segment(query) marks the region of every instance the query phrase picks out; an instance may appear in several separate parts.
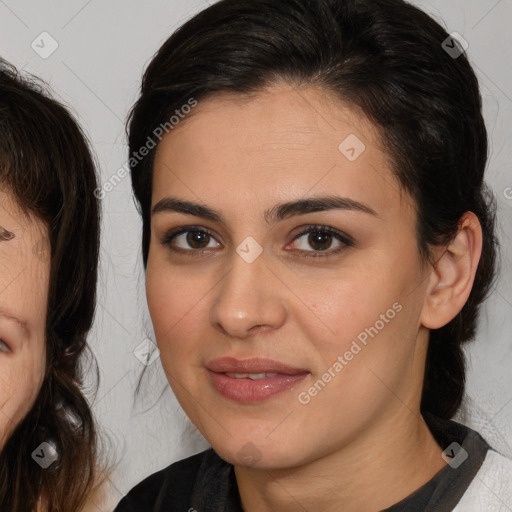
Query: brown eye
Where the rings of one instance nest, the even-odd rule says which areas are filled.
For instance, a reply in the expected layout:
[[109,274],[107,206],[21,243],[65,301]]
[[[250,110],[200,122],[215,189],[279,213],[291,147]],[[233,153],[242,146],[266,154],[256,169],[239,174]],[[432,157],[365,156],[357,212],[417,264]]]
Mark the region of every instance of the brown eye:
[[[162,244],[166,246],[173,252],[191,253],[220,246],[213,236],[213,234],[208,230],[191,226],[186,226],[184,227],[175,229],[166,234],[162,242]],[[213,241],[214,245],[210,245]]]
[[[293,241],[296,249],[300,251],[304,257],[326,257],[339,252],[347,247],[353,246],[354,242],[350,237],[327,226],[310,226],[295,237]],[[336,247],[332,248],[333,242],[338,242]],[[303,241],[297,244],[296,241],[303,238]],[[308,247],[313,249],[312,251]]]
[[210,239],[210,235],[202,231],[190,231],[186,233],[185,241],[193,248],[196,249],[201,249],[205,247],[205,241],[207,246]]
[[314,232],[310,232],[308,238],[308,242],[310,246],[314,249],[321,251],[329,249],[333,241],[333,238],[331,234],[324,233],[319,231]]

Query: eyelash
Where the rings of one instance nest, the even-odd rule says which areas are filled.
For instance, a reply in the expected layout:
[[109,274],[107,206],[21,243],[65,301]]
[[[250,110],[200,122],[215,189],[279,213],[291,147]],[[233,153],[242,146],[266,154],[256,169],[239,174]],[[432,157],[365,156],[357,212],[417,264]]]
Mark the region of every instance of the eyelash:
[[[354,241],[347,235],[328,226],[316,225],[309,225],[294,237],[293,242],[306,234],[313,233],[318,233],[327,234],[332,236],[343,244],[334,250],[318,251],[306,251],[298,250],[300,257],[309,258],[327,257],[332,256],[349,247],[354,246]],[[184,233],[195,232],[203,233],[215,239],[215,237],[211,231],[207,229],[194,226],[184,226],[170,231],[166,234],[162,242],[171,252],[178,253],[189,253],[199,257],[204,254],[208,250],[194,249],[184,249],[172,247],[171,243],[176,237]]]

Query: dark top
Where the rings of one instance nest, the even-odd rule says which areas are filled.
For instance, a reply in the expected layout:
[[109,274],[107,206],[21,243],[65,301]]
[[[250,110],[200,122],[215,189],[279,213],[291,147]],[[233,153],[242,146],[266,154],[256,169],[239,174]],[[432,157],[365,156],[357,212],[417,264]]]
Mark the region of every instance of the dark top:
[[[113,512],[243,512],[241,505],[233,466],[219,457],[211,448],[202,452],[177,462],[162,470],[153,474],[134,487],[120,502]],[[451,512],[462,497],[484,461],[489,445],[476,431],[451,420],[443,420],[425,413],[424,418],[435,439],[447,454],[449,463],[444,467],[428,482],[404,499],[381,512]]]

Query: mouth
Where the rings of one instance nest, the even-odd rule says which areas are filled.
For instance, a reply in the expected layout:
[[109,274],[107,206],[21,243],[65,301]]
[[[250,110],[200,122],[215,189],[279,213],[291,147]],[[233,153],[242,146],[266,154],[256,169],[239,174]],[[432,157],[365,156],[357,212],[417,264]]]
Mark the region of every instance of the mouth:
[[206,366],[213,388],[224,397],[238,402],[247,403],[261,402],[275,395],[288,390],[293,390],[295,386],[307,377],[311,373],[305,369],[293,367],[278,361],[258,358],[243,360],[239,360],[229,357],[212,360]]

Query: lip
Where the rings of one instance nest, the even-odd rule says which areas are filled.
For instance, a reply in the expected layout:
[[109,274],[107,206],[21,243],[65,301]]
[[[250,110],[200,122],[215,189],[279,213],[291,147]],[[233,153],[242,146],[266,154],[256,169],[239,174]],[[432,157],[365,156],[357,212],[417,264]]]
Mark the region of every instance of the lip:
[[206,364],[206,368],[212,372],[223,373],[229,372],[232,373],[276,373],[288,375],[295,375],[310,372],[302,368],[296,368],[275,360],[262,358],[256,358],[241,360],[231,357],[225,357],[213,360]]
[[[306,369],[293,367],[275,360],[258,358],[240,360],[230,357],[225,357],[208,362],[206,366],[212,385],[216,391],[225,397],[243,403],[251,403],[263,401],[275,395],[291,389],[310,374]],[[254,380],[247,378],[238,379],[225,374],[228,373],[277,373],[277,376]]]

